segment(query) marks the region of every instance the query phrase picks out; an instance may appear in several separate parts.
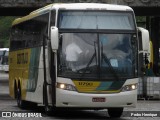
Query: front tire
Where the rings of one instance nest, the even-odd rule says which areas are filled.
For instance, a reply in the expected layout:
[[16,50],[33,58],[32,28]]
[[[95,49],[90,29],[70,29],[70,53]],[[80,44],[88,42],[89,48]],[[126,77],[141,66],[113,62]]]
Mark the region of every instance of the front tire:
[[53,115],[53,108],[51,106],[47,106],[45,105],[44,107],[46,115],[51,116]]
[[108,113],[111,118],[120,118],[123,112],[123,108],[108,108]]

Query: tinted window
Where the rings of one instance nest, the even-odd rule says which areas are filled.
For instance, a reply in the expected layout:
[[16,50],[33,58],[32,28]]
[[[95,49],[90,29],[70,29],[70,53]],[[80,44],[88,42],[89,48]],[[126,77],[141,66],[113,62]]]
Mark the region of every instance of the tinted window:
[[11,47],[10,49],[12,50],[26,48],[38,46],[42,45],[43,37],[44,34],[47,34],[48,30],[48,23],[49,19],[49,15],[48,13],[43,15],[42,15],[34,18],[28,21],[26,21],[17,25],[12,28],[11,39],[11,43],[10,47]]
[[103,29],[114,30],[135,30],[134,19],[132,12],[121,12],[103,11],[68,11],[61,11],[59,17],[59,27],[63,29],[100,29],[105,30]]

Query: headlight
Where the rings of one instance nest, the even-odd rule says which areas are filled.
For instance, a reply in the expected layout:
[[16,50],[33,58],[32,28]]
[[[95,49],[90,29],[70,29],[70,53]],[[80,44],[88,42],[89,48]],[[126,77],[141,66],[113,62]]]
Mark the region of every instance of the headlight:
[[122,92],[129,91],[137,89],[137,84],[132,84],[130,85],[126,85],[122,88]]
[[73,85],[64,83],[57,83],[57,88],[59,88],[65,90],[73,91],[77,91],[77,90]]

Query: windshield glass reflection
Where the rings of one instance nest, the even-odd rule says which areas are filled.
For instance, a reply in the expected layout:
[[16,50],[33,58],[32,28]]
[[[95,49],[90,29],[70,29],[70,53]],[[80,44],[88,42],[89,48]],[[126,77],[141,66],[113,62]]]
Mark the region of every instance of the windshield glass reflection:
[[61,42],[61,46],[59,50],[60,55],[59,58],[59,74],[60,76],[69,77],[82,77],[93,78],[98,79],[99,76],[103,79],[110,77],[120,76],[123,77],[134,76],[135,61],[135,57],[134,53],[135,49],[131,43],[131,37],[133,37],[129,34],[107,34],[87,33],[63,33],[62,36]]

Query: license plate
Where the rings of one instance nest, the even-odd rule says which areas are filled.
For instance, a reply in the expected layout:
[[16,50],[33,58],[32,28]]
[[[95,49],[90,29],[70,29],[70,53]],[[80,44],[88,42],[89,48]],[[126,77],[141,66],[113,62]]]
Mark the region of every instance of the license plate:
[[92,98],[92,102],[105,102],[106,100],[106,99],[102,97],[98,97],[96,98]]

